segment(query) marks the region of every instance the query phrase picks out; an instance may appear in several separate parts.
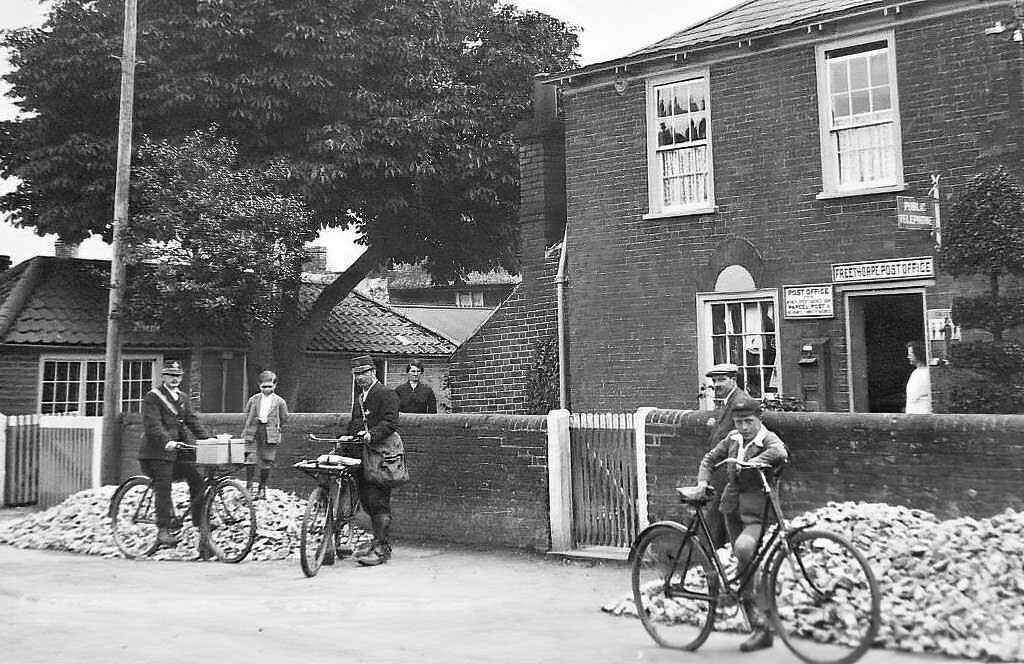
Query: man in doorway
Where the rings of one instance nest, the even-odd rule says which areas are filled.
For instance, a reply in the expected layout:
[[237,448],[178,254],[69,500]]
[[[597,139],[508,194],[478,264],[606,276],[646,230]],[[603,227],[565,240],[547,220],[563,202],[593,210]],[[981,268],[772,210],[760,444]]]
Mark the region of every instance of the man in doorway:
[[431,387],[422,382],[422,378],[424,370],[422,361],[418,359],[410,359],[406,367],[407,381],[394,389],[399,398],[399,412],[414,413],[437,414],[436,397]]
[[[750,399],[749,395],[737,385],[736,378],[738,371],[737,365],[732,363],[722,363],[714,365],[705,375],[711,379],[716,402],[720,404],[715,410],[714,415],[707,422],[709,429],[707,448],[715,446],[726,437],[733,428],[733,413],[736,402]],[[708,523],[714,546],[719,549],[729,541],[725,521],[719,510],[719,505],[726,481],[723,473],[714,477],[712,484],[715,491],[708,509]]]
[[916,340],[906,343],[906,354],[909,364],[915,367],[906,385],[906,398],[905,413],[912,414],[928,414],[932,412],[930,374],[924,344],[920,341]]

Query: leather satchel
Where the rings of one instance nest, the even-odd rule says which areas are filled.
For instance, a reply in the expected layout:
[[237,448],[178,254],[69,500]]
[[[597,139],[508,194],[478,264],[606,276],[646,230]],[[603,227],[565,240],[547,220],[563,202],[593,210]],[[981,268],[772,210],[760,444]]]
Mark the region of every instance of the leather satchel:
[[390,435],[378,446],[365,445],[363,451],[363,465],[364,477],[369,481],[390,488],[395,487],[408,482],[410,478],[405,456],[404,445],[399,434],[395,432]]

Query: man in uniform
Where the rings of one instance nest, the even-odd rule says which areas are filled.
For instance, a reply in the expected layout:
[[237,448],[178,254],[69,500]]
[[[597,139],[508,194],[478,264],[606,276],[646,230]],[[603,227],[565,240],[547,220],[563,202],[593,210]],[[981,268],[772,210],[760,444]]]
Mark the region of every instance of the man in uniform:
[[[142,472],[152,478],[158,529],[157,537],[159,545],[173,547],[179,542],[177,535],[171,532],[171,523],[174,512],[171,493],[172,481],[184,479],[189,485],[192,523],[198,530],[202,515],[203,479],[194,466],[195,452],[191,449],[178,447],[179,443],[188,442],[190,436],[197,438],[209,438],[208,433],[199,422],[191,408],[188,395],[179,390],[183,374],[180,361],[166,360],[162,369],[162,384],[145,395],[142,405],[144,436],[138,457]],[[205,542],[199,541],[197,558],[203,560],[210,558],[212,553]]]

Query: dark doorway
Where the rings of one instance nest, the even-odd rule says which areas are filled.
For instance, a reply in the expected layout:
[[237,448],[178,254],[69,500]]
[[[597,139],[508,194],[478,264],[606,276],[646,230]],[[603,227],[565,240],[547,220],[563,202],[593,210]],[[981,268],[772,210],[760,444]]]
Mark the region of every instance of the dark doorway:
[[906,359],[906,343],[913,340],[923,340],[925,332],[923,302],[921,293],[851,296],[849,318],[851,344],[849,354],[854,410],[860,412],[903,412],[905,405],[905,393],[906,383],[913,369]]

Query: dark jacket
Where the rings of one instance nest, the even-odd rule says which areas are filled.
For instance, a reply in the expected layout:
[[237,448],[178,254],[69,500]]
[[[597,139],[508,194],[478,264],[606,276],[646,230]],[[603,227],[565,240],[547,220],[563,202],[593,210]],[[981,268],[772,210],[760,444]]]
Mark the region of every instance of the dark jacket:
[[414,389],[408,381],[397,386],[394,390],[399,399],[399,412],[437,414],[436,397],[431,387],[421,382]]
[[[738,510],[745,523],[759,522],[765,498],[763,486],[756,469],[740,469],[734,464],[726,464],[726,470],[728,481],[722,494],[720,508],[721,512],[734,512]],[[749,461],[754,459],[772,467],[773,471],[768,472],[768,482],[773,482],[779,470],[788,461],[788,451],[779,437],[762,425],[762,429],[743,450],[742,460]],[[698,475],[698,481],[709,482],[716,464],[728,458],[740,458],[740,452],[743,441],[741,435],[734,430],[703,457]]]
[[398,429],[399,412],[398,407],[398,397],[393,390],[379,382],[375,382],[370,388],[361,405],[359,394],[354,401],[351,420],[349,426],[348,433],[352,435],[365,430],[370,432],[371,436],[370,446],[380,444]]
[[144,431],[143,441],[138,454],[138,459],[160,459],[169,461],[195,459],[194,450],[167,451],[163,448],[168,441],[188,442],[190,434],[195,438],[208,438],[209,434],[199,422],[191,408],[188,397],[184,392],[179,390],[180,400],[175,400],[165,386],[161,385],[147,393],[143,399],[142,408]]

